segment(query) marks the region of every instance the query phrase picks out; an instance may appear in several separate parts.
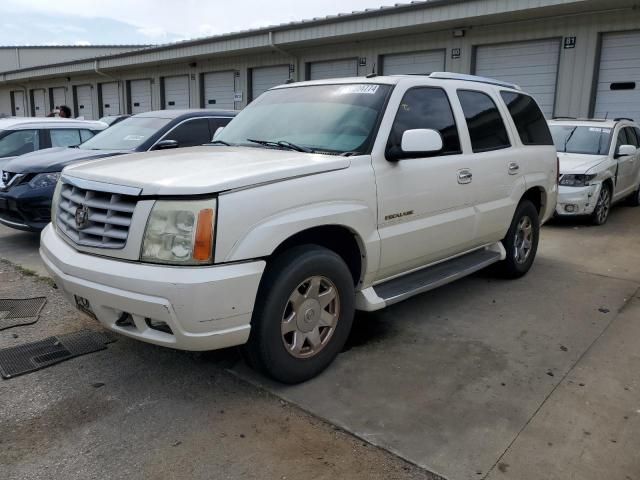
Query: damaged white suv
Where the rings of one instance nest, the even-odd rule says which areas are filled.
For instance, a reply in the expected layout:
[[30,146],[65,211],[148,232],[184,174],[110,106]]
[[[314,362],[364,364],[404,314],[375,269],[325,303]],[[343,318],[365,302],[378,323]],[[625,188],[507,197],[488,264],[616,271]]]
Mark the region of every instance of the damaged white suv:
[[589,216],[595,225],[603,225],[608,219],[612,204],[627,199],[634,205],[640,205],[640,127],[630,119],[597,120],[555,119],[549,123],[559,157],[561,175],[556,215],[561,216]]
[[210,146],[124,156],[65,169],[54,199],[52,223],[42,233],[41,256],[57,284],[76,306],[115,332],[150,343],[186,350],[207,350],[243,345],[250,364],[278,380],[293,383],[309,379],[324,369],[341,350],[349,334],[355,310],[375,311],[490,266],[512,279],[526,274],[535,259],[540,225],[554,213],[557,193],[557,158],[548,126],[535,101],[515,86],[481,78],[442,73],[423,76],[356,78],[292,84],[269,90],[238,115]]

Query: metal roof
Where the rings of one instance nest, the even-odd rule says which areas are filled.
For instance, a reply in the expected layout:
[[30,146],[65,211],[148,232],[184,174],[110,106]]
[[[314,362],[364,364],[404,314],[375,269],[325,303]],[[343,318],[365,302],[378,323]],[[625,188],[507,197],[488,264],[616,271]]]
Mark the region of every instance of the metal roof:
[[238,112],[234,110],[224,110],[202,109],[183,109],[181,110],[163,110],[151,111],[137,114],[133,117],[158,118],[174,119],[181,117],[189,118],[195,116],[203,115],[208,117],[213,116],[232,117],[236,116]]
[[38,128],[51,128],[55,127],[68,128],[90,127],[101,128],[106,128],[107,125],[103,122],[86,120],[72,119],[68,119],[56,117],[12,117],[0,119],[0,130],[5,130],[20,129],[29,127]]
[[59,48],[82,49],[105,48],[144,48],[154,46],[154,44],[97,44],[81,45],[50,44],[46,45],[0,45],[0,49],[50,49]]

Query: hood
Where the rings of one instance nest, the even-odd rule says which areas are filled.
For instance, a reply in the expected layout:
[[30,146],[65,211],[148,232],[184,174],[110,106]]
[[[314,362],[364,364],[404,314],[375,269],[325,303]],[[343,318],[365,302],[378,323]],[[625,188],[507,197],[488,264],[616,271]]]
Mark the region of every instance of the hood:
[[65,167],[73,163],[84,160],[96,159],[106,157],[123,154],[128,152],[108,150],[85,150],[77,148],[57,147],[44,149],[17,157],[5,164],[1,169],[14,173],[33,173],[56,172],[60,171]]
[[17,157],[2,157],[4,158],[0,158],[0,171],[4,170],[5,169],[4,167],[13,159]]
[[303,153],[272,149],[245,147],[202,146],[166,151],[157,151],[121,156],[71,167],[63,171],[67,176],[106,183],[142,188],[142,195],[191,195],[215,193],[223,191],[291,178],[347,168],[350,164],[349,158],[345,157]]
[[560,162],[560,174],[583,174],[600,164],[608,159],[608,156],[582,154],[566,153],[559,152],[558,155]]

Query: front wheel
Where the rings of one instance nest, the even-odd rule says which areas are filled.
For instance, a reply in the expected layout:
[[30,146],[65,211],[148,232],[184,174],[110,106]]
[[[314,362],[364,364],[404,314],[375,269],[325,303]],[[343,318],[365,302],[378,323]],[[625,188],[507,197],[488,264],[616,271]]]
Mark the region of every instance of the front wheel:
[[594,211],[591,216],[591,220],[593,224],[599,226],[604,224],[607,222],[611,208],[611,189],[607,184],[603,184],[600,190],[600,192]]
[[530,269],[534,261],[537,251],[539,239],[540,225],[538,212],[533,203],[527,200],[523,200],[518,206],[509,229],[506,236],[502,241],[507,254],[506,259],[496,265],[496,269],[497,273],[506,278],[518,278],[524,276]]
[[332,251],[315,245],[307,245],[294,248],[278,256],[270,265],[261,284],[253,316],[250,338],[243,351],[251,366],[280,382],[292,384],[303,382],[317,375],[331,363],[343,348],[351,329],[355,308],[354,282],[351,273],[344,261]]

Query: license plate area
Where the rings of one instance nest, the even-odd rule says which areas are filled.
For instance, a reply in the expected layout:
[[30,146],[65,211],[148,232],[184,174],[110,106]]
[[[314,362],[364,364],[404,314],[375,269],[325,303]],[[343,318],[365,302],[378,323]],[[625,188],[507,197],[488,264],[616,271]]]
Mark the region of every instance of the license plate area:
[[97,320],[96,316],[92,309],[90,302],[85,298],[74,294],[74,297],[77,309],[94,319]]

